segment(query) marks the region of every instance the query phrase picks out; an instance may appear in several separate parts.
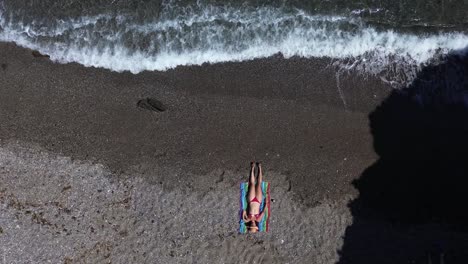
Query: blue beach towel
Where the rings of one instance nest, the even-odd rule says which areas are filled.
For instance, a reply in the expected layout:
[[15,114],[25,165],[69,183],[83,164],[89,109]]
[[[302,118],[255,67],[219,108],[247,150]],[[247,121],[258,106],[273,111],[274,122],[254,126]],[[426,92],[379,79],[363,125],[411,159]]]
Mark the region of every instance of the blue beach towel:
[[[263,198],[260,205],[260,213],[265,209],[265,213],[262,219],[258,225],[259,229],[259,232],[267,232],[269,228],[270,207],[269,204],[271,203],[266,203],[267,199],[270,199],[270,187],[268,182],[262,182],[262,186]],[[242,211],[247,209],[248,202],[247,197],[249,187],[247,182],[241,182],[240,185],[240,202],[239,233],[245,233],[248,231],[247,227],[242,218]]]

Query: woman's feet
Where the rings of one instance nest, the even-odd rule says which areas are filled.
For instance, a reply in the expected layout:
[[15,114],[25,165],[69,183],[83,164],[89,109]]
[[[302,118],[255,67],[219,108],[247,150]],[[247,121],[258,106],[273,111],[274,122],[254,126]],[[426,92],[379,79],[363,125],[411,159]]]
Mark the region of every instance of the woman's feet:
[[255,168],[256,165],[259,169],[260,170],[262,170],[262,163],[260,162],[251,161],[250,166],[251,164],[251,170],[254,170]]
[[262,163],[260,162],[251,161],[251,173],[254,173],[255,167],[256,166],[257,166],[259,170],[258,173],[261,174],[262,174]]

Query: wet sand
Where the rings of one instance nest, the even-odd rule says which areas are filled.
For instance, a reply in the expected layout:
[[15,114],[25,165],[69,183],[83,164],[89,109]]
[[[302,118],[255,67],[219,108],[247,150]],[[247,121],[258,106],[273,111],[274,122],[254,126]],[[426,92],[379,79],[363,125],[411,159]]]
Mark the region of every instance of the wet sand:
[[[336,263],[346,227],[353,222],[347,203],[358,194],[350,183],[377,159],[367,116],[387,95],[390,90],[375,79],[344,74],[337,88],[337,77],[330,61],[276,57],[245,62],[183,67],[165,72],[146,72],[136,75],[80,66],[76,64],[56,64],[46,58],[34,57],[30,51],[8,43],[1,43],[0,48],[0,156],[0,198],[2,209],[0,242],[5,246],[2,253],[5,259],[17,259],[21,262],[51,262],[174,263],[212,263],[254,261],[269,263]],[[272,182],[271,232],[254,236],[237,234],[238,183],[247,179],[250,160],[263,161],[266,180]],[[152,96],[168,107],[165,112],[155,112],[137,107],[137,101]]]

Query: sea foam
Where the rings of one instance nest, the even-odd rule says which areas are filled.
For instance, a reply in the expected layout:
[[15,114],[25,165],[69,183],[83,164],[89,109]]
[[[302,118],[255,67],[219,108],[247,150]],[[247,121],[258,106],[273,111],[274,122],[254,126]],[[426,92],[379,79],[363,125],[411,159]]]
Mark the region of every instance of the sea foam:
[[115,71],[129,71],[135,74],[144,71],[162,71],[179,66],[234,61],[242,61],[271,56],[280,53],[286,58],[297,56],[309,58],[316,57],[325,57],[348,62],[336,64],[345,69],[358,68],[368,73],[377,74],[388,71],[388,65],[395,63],[409,64],[418,66],[427,62],[437,54],[442,54],[464,48],[468,45],[468,36],[462,32],[422,34],[403,33],[392,30],[378,30],[366,24],[358,18],[338,16],[312,15],[297,9],[287,9],[269,7],[249,8],[220,7],[206,4],[202,6],[190,7],[175,7],[168,2],[157,19],[141,21],[131,14],[112,15],[108,14],[56,20],[48,26],[36,21],[26,23],[7,15],[9,10],[2,10],[0,14],[0,41],[11,41],[28,48],[35,49],[50,56],[52,60],[62,63],[77,62],[86,66],[102,67]]

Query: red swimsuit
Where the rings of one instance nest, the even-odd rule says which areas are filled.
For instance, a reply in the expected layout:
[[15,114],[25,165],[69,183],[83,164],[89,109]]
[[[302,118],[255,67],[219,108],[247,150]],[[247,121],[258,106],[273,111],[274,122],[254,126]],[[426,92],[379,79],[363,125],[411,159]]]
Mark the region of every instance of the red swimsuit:
[[[256,202],[260,204],[261,204],[259,200],[255,197],[249,202],[251,203]],[[249,214],[249,216],[255,216],[256,220],[258,218],[260,214]]]
[[250,202],[250,203],[255,202],[259,203],[260,205],[260,201],[256,198],[258,197],[254,197]]

